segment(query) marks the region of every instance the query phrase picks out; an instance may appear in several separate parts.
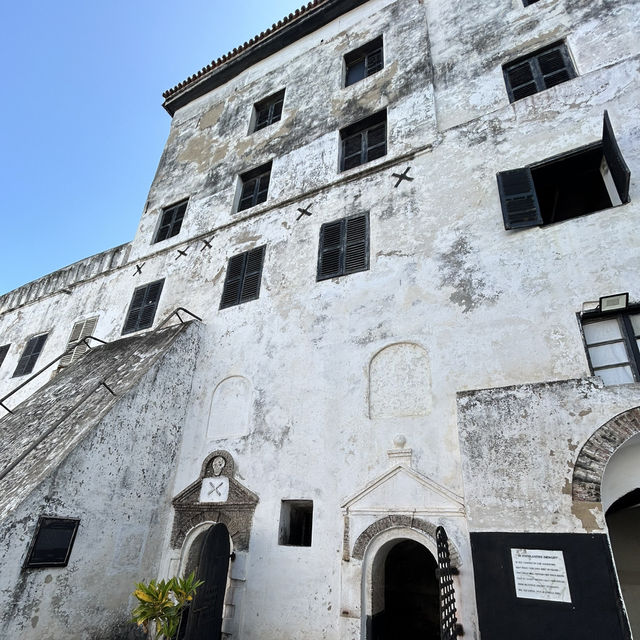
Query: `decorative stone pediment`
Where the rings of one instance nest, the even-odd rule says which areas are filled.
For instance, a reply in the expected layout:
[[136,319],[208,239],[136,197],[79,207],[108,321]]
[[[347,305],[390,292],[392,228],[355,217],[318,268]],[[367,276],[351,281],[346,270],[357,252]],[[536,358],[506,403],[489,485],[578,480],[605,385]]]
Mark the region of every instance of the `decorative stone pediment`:
[[181,546],[189,530],[205,521],[223,522],[227,527],[234,543],[234,549],[241,551],[248,548],[252,519],[259,497],[234,479],[235,465],[230,452],[218,450],[205,457],[199,478],[178,494],[172,501],[175,511],[171,543],[173,549]]

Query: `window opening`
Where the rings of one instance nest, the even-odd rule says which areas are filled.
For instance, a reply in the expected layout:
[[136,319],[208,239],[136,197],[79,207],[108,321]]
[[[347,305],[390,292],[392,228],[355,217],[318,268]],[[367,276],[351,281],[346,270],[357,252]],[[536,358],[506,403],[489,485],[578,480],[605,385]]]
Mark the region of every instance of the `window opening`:
[[608,115],[604,112],[602,141],[523,168],[497,173],[505,229],[514,229],[551,224],[629,202],[630,173],[619,148]]
[[310,547],[312,540],[313,501],[307,500],[283,500],[281,504],[281,510],[279,536],[279,544],[289,546],[299,546]]
[[619,313],[595,314],[582,314],[582,325],[585,343],[590,365],[593,373],[601,378],[605,385],[627,384],[640,381],[640,306],[628,308],[625,312]]
[[61,567],[67,565],[79,524],[79,519],[68,519],[44,517],[40,517],[28,556],[24,566],[28,568]]
[[364,214],[345,218],[322,225],[320,233],[317,277],[318,281],[369,269],[369,214]]
[[383,38],[381,36],[353,51],[349,52],[344,56],[346,72],[345,79],[345,86],[349,86],[379,71],[384,67],[383,48]]
[[33,337],[28,341],[21,356],[13,376],[16,377],[28,374],[32,372],[41,353],[48,336],[48,333],[44,333]]
[[523,2],[524,6],[528,6],[537,2],[539,1],[537,0],[523,0]]
[[253,131],[258,131],[279,121],[282,114],[285,90],[283,89],[277,93],[259,102],[254,105],[254,113],[255,123]]
[[152,326],[164,282],[164,278],[135,289],[124,326],[122,334],[132,333]]
[[245,173],[240,176],[241,188],[241,192],[237,211],[244,210],[266,201],[268,192],[272,161],[249,172]]
[[9,350],[10,346],[9,344],[1,346],[0,347],[0,366],[1,366]]
[[[74,324],[66,349],[67,351],[75,344],[87,337],[92,335],[97,324],[98,317],[92,317]],[[71,351],[64,356],[60,361],[58,369],[63,369],[79,359],[88,349],[86,343],[80,343]]]
[[180,231],[186,210],[188,201],[184,201],[164,209],[163,210],[161,221],[153,243],[159,242],[177,235]]
[[259,298],[262,268],[266,246],[265,245],[234,256],[229,259],[220,307],[222,309]]
[[366,163],[383,156],[387,154],[386,143],[387,116],[386,109],[367,118],[342,129],[340,133],[341,141],[341,171],[347,170]]
[[512,102],[552,87],[576,77],[576,73],[572,61],[565,43],[556,43],[507,64],[503,68],[507,91],[511,102]]

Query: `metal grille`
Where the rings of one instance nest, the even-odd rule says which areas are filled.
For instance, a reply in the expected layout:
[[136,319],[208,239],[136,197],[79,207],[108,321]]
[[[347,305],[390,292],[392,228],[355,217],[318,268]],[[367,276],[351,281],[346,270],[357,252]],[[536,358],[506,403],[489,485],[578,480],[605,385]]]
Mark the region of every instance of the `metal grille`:
[[436,535],[438,562],[438,577],[440,600],[440,616],[441,640],[455,640],[462,634],[460,625],[458,625],[456,615],[455,594],[452,576],[457,573],[457,569],[451,567],[448,540],[447,534],[443,527],[438,527],[436,531]]

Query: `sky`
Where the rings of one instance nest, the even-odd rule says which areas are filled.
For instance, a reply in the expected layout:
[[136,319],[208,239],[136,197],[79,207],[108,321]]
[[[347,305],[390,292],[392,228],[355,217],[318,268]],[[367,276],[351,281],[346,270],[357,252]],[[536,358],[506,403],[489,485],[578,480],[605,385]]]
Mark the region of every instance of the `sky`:
[[0,208],[2,239],[0,254],[0,295],[80,259],[132,240],[170,127],[170,117],[162,107],[162,93],[304,4],[304,0],[181,0],[107,0],[23,0],[4,3],[0,59],[2,86],[0,90]]

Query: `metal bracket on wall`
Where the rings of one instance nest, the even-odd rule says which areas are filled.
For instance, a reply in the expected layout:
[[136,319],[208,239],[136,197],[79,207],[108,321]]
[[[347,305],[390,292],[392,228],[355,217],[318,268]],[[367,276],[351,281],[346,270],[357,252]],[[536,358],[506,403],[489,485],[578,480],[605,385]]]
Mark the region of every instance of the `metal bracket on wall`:
[[407,166],[407,167],[404,172],[400,174],[394,172],[391,176],[397,178],[397,181],[393,188],[397,188],[403,180],[409,181],[413,181],[414,179],[415,178],[409,176],[408,174],[409,170],[410,172],[411,166]]
[[186,249],[184,250],[177,249],[177,254],[175,258],[175,260],[178,260],[180,257],[185,256],[186,258],[187,254],[187,250]]
[[296,219],[296,221],[298,221],[304,216],[311,216],[312,214],[310,211],[310,205],[306,208],[299,208],[297,209],[300,214]]
[[213,240],[214,236],[210,236],[212,237],[208,240],[206,239],[202,239],[203,245],[200,250],[201,252],[206,249],[210,249],[212,247],[211,242]]
[[134,274],[131,275],[135,276],[138,275],[142,273],[142,268],[146,263],[147,262],[143,262],[142,264],[135,265],[136,271]]

